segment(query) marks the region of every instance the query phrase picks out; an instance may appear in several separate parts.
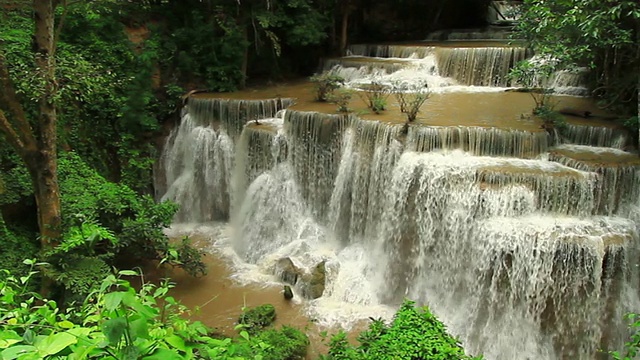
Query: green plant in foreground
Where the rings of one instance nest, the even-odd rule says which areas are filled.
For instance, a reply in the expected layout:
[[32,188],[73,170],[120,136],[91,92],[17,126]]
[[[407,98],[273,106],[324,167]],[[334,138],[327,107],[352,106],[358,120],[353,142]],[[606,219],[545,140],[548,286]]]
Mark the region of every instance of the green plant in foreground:
[[413,302],[405,301],[396,314],[391,324],[387,325],[381,320],[374,320],[366,331],[362,332],[357,338],[361,345],[356,346],[349,344],[345,333],[341,332],[331,338],[328,356],[323,356],[323,360],[364,360],[409,359],[432,359],[449,360],[472,359],[466,355],[458,340],[447,333],[444,325],[431,313],[427,307],[421,308],[415,307]]
[[254,308],[244,309],[238,320],[238,324],[243,325],[243,328],[247,330],[250,333],[255,333],[264,328],[270,325],[275,321],[276,315],[275,309],[273,305],[269,304],[265,304]]
[[30,291],[33,276],[37,275],[36,268],[49,265],[26,259],[25,263],[30,270],[24,277],[15,277],[5,271],[6,276],[0,276],[0,359],[9,360],[48,359],[52,358],[83,359],[163,359],[205,359],[238,360],[245,359],[272,360],[303,359],[309,342],[305,334],[294,328],[271,329],[251,335],[241,326],[239,337],[234,339],[211,335],[213,330],[199,322],[189,321],[189,310],[167,294],[173,285],[166,281],[157,286],[143,281],[138,291],[124,277],[141,276],[136,272],[128,270],[106,276],[99,287],[78,304],[62,309],[56,303]]
[[315,84],[314,88],[315,94],[315,99],[318,101],[325,102],[330,101],[330,97],[334,91],[340,88],[344,84],[345,80],[341,77],[337,75],[328,73],[323,73],[325,74],[315,75],[309,79]]
[[625,344],[623,354],[618,351],[609,351],[609,355],[615,360],[630,360],[635,359],[640,351],[640,315],[632,313],[627,315],[626,318],[631,322],[630,329],[632,332],[629,339]]

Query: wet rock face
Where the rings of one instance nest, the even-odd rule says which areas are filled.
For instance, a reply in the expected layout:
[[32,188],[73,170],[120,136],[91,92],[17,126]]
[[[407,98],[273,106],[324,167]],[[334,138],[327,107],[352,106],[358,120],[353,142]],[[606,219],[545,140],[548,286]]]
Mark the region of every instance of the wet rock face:
[[[316,299],[322,296],[324,292],[326,284],[326,260],[319,263],[308,273],[304,273],[302,269],[298,268],[289,257],[277,260],[274,273],[279,279],[285,283],[296,286],[300,291],[302,296],[307,299]],[[292,292],[290,297],[293,297]],[[287,295],[285,290],[285,297]]]
[[295,285],[299,278],[301,277],[302,271],[297,267],[289,257],[280,259],[276,264],[275,269],[275,275],[282,281],[291,285]]
[[308,274],[304,274],[301,279],[301,283],[300,287],[303,296],[308,299],[316,299],[322,296],[324,292],[326,283],[326,269],[325,265],[326,261],[323,261],[315,266],[313,270]]

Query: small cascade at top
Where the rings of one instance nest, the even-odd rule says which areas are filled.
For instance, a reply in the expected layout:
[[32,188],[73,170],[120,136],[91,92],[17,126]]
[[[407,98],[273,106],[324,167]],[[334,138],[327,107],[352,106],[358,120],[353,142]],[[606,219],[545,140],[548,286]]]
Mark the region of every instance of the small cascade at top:
[[[384,82],[411,82],[421,78],[420,73],[431,77],[427,82],[434,92],[452,85],[492,87],[505,87],[513,85],[507,75],[514,65],[527,57],[527,51],[525,47],[509,46],[502,44],[488,44],[484,46],[473,44],[459,44],[467,46],[443,46],[439,44],[423,43],[425,44],[391,45],[353,45],[349,47],[348,52],[349,56],[343,58],[326,60],[323,67],[324,71],[330,71],[350,81],[357,80],[361,82],[365,76]],[[357,72],[349,68],[358,68]]]

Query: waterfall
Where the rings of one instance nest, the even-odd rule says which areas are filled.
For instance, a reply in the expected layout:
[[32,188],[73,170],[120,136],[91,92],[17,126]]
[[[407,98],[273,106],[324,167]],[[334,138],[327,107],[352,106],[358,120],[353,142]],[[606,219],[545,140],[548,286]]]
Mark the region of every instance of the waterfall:
[[[553,137],[528,124],[529,131],[512,129],[508,121],[519,122],[527,119],[495,119],[466,119],[466,114],[442,123],[433,119],[407,124],[366,120],[358,114],[325,114],[306,110],[291,99],[240,100],[191,97],[179,126],[168,137],[155,175],[160,199],[176,201],[181,207],[176,222],[230,221],[229,242],[217,243],[241,262],[237,269],[249,268],[272,281],[281,281],[280,262],[292,263],[302,276],[292,286],[297,298],[305,298],[305,308],[319,324],[348,326],[366,317],[389,317],[405,297],[427,305],[463,343],[468,352],[494,360],[529,359],[593,359],[600,349],[619,349],[624,342],[627,327],[623,315],[640,307],[638,253],[640,214],[640,159],[626,150],[633,144],[623,130],[611,127],[571,124]],[[511,84],[506,75],[512,65],[527,56],[525,48],[505,46],[423,46],[405,45],[352,45],[349,50],[353,56],[324,61],[324,69],[343,76],[352,89],[373,81],[388,85],[399,82],[424,85],[455,101],[476,101],[448,92],[494,91],[480,100],[503,107],[499,92]],[[580,89],[584,73],[556,73],[554,87]],[[325,278],[321,296],[309,297],[307,277],[322,265]],[[445,116],[457,113],[446,107],[432,111]],[[241,271],[235,276],[256,279]],[[504,99],[520,99],[518,93]]]
[[235,163],[234,139],[240,135],[240,131],[248,121],[275,116],[277,112],[292,103],[292,99],[248,100],[236,100],[192,97],[178,127],[174,129],[167,139],[160,160],[163,166],[161,171],[157,171],[162,178],[156,175],[156,182],[163,191],[159,196],[161,200],[170,200],[180,204],[180,209],[176,217],[176,221],[204,222],[229,218],[232,199],[231,179]]
[[[452,85],[452,79],[456,85],[491,87],[505,87],[512,86],[512,82],[508,77],[509,70],[518,62],[527,58],[527,48],[507,45],[486,47],[435,47],[427,44],[423,46],[405,45],[351,45],[349,51],[353,56],[335,59],[328,59],[323,62],[323,70],[332,72],[350,81],[357,79],[361,81],[367,78],[374,78],[378,81],[393,83],[394,81],[407,80],[411,81],[429,75],[427,82],[432,89]],[[400,75],[408,71],[412,72],[404,76]]]
[[578,169],[598,174],[598,183],[596,196],[597,200],[597,212],[604,214],[628,214],[631,206],[635,205],[640,197],[640,161],[636,155],[612,148],[604,148],[576,145],[562,145],[554,149],[550,154],[550,160]]
[[527,52],[526,48],[520,47],[495,47],[461,48],[449,48],[443,47],[437,49],[437,54],[439,69],[443,76],[451,77],[457,80],[462,84],[480,86],[495,86],[502,87],[511,86],[511,82],[507,76],[512,66],[526,58]]
[[347,50],[349,55],[365,57],[390,58],[405,58],[422,59],[435,53],[435,46],[424,46],[402,45],[386,45],[356,44],[354,45],[350,45]]
[[630,141],[627,131],[623,129],[611,127],[581,125],[571,124],[567,124],[567,128],[562,130],[562,137],[565,138],[565,142],[573,144],[586,145],[598,147],[611,147],[621,149],[629,145]]

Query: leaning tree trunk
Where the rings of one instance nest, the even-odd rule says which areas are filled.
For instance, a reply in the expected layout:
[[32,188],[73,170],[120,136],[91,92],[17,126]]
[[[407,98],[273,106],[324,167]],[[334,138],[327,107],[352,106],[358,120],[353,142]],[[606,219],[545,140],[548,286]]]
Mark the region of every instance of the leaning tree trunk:
[[350,10],[348,6],[349,5],[347,5],[344,10],[342,16],[341,28],[340,45],[340,52],[341,56],[345,56],[348,42],[348,22],[350,14]]
[[61,220],[60,198],[57,174],[57,120],[56,107],[54,102],[57,89],[55,74],[55,9],[57,5],[57,0],[34,0],[35,35],[34,39],[35,59],[36,66],[41,78],[43,88],[39,101],[39,115],[36,122],[36,129],[37,149],[35,153],[30,153],[25,160],[32,179],[38,210],[38,220],[41,236],[41,244],[44,249],[55,246],[59,240]]

